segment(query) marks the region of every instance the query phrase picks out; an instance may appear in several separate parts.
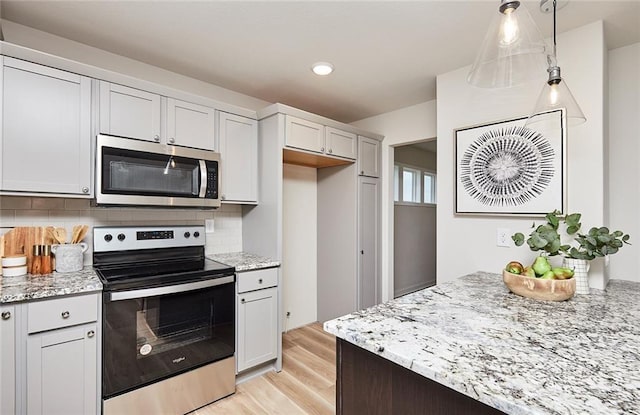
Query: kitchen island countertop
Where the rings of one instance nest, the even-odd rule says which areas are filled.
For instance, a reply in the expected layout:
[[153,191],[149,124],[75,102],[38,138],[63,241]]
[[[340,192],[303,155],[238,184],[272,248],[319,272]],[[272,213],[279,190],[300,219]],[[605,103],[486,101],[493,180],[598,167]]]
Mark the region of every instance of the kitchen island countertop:
[[28,275],[12,277],[0,276],[0,304],[19,302],[42,299],[71,295],[98,292],[102,290],[102,285],[92,266],[88,265],[78,272],[62,273],[54,272],[50,274],[40,275]]
[[230,266],[234,266],[237,272],[242,272],[268,268],[278,267],[280,266],[280,262],[267,257],[262,256],[246,252],[233,252],[231,253],[211,254],[205,255],[210,259]]
[[326,322],[325,330],[348,342],[492,407],[509,414],[640,414],[640,283],[612,279],[605,291],[592,289],[590,295],[577,295],[566,302],[543,302],[520,297],[509,292],[498,274],[479,272]]

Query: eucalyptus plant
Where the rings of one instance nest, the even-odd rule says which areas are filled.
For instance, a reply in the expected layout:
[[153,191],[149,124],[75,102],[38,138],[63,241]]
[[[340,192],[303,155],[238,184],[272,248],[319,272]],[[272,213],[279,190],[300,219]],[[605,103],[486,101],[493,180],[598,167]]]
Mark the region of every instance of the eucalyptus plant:
[[[532,226],[533,230],[526,241],[532,251],[542,251],[551,256],[562,255],[569,258],[590,260],[608,255],[615,254],[624,244],[628,244],[629,236],[621,231],[610,232],[607,227],[591,228],[587,234],[579,233],[581,226],[581,213],[574,213],[562,217],[561,212],[555,210],[545,215],[546,222],[536,227],[535,222]],[[566,232],[579,245],[575,248],[568,244],[562,244],[558,230],[563,223]],[[525,235],[519,232],[511,236],[516,246],[524,245]]]

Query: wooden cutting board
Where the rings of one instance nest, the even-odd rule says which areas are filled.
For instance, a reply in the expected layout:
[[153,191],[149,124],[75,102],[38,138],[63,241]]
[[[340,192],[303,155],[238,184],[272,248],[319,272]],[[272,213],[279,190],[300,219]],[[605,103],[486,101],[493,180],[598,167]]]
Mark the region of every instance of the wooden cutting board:
[[30,268],[33,249],[33,245],[39,245],[46,244],[50,245],[58,243],[48,236],[45,227],[16,227],[2,235],[2,242],[3,246],[0,250],[4,256],[23,254],[27,255],[27,264]]

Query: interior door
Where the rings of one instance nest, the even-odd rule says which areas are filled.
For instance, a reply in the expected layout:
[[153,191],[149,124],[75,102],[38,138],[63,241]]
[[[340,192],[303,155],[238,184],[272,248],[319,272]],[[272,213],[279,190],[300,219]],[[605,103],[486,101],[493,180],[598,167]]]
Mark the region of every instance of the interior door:
[[358,309],[366,308],[379,303],[381,295],[378,259],[379,239],[379,179],[364,177],[359,177],[359,186],[358,245],[359,264],[358,271]]

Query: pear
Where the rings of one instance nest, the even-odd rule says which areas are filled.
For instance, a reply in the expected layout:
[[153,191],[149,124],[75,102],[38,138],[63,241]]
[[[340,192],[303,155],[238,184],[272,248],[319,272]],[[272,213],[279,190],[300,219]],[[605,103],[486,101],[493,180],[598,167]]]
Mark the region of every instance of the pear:
[[539,278],[541,279],[554,279],[555,277],[555,275],[553,271],[550,270],[548,271]]
[[574,273],[572,269],[563,267],[557,267],[552,269],[556,279],[562,279],[560,280],[569,279],[574,276],[573,275]]
[[551,271],[551,266],[546,256],[538,256],[532,265],[532,267],[535,272],[537,276],[542,276],[548,272]]
[[522,274],[522,275],[534,278],[536,277],[535,272],[530,266],[526,266],[524,270]]

